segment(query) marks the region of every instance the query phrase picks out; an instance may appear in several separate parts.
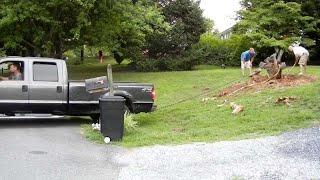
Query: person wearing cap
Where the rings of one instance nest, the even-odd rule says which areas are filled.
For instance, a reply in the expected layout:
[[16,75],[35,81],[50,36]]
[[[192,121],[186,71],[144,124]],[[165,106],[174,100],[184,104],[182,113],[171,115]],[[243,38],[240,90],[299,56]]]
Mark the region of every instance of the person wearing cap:
[[245,69],[248,68],[251,75],[252,71],[252,63],[256,54],[253,48],[250,48],[250,49],[246,51],[241,54],[241,64],[242,74],[244,77],[245,73]]
[[289,46],[288,50],[290,51],[288,52],[293,52],[295,56],[296,63],[297,63],[297,61],[300,66],[300,71],[299,75],[303,75],[306,74],[307,61],[309,60],[309,54],[308,49],[307,51],[304,47],[298,46]]

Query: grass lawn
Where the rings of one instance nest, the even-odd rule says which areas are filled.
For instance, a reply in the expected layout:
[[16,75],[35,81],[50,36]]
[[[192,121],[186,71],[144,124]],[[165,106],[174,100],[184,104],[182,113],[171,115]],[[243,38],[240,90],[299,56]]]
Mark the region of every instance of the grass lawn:
[[[152,113],[145,113],[134,115],[134,119],[138,122],[138,126],[135,130],[125,133],[124,140],[118,144],[128,147],[133,147],[160,144],[179,144],[193,142],[211,142],[225,140],[230,140],[259,137],[267,135],[274,135],[282,132],[312,125],[320,122],[320,81],[298,87],[290,87],[274,89],[268,89],[259,93],[252,92],[246,93],[241,93],[236,96],[228,99],[244,106],[245,110],[242,114],[235,116],[231,114],[231,110],[229,106],[217,107],[227,98],[222,98],[206,103],[202,102],[202,98],[217,94],[217,92],[237,81],[244,81],[247,79],[241,77],[240,69],[236,68],[221,69],[213,66],[200,66],[196,68],[199,70],[184,72],[167,72],[143,73],[120,71],[127,66],[125,65],[120,66],[116,65],[114,75],[115,81],[125,81],[148,82],[155,84],[157,93],[157,100],[158,110]],[[106,63],[101,65],[94,60],[91,60],[80,66],[75,66],[69,63],[70,79],[81,79],[98,76],[106,74]],[[280,96],[295,96],[299,99],[290,106],[275,105],[274,101]],[[82,125],[85,136],[92,140],[101,142],[102,138],[96,133],[91,131],[91,125]],[[320,76],[320,67],[308,67],[308,73],[315,75]],[[177,104],[174,103],[190,97],[196,96],[205,92],[210,92],[209,95],[195,97]],[[290,73],[298,73],[298,67]],[[108,62],[113,62],[110,58]],[[286,69],[284,73],[289,72]]]

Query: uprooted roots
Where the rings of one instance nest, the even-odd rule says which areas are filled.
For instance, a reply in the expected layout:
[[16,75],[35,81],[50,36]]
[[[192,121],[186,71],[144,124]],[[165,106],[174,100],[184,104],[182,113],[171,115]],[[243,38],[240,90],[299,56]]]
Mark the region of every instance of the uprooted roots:
[[230,96],[234,95],[240,92],[245,92],[254,90],[254,91],[258,92],[267,88],[273,87],[277,88],[278,87],[288,87],[297,86],[313,82],[317,80],[317,76],[311,76],[291,75],[283,75],[281,79],[268,80],[270,79],[266,76],[256,75],[254,75],[248,82],[244,83],[238,83],[224,89],[224,90],[220,91],[218,95],[219,97]]

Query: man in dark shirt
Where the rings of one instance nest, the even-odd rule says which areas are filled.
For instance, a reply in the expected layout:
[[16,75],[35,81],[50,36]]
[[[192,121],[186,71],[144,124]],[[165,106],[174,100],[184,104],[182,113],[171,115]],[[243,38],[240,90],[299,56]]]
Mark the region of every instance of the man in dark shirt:
[[0,75],[0,80],[12,80],[19,81],[23,80],[23,76],[21,72],[21,68],[19,64],[18,63],[14,63],[10,65],[10,73],[9,77],[1,77]]

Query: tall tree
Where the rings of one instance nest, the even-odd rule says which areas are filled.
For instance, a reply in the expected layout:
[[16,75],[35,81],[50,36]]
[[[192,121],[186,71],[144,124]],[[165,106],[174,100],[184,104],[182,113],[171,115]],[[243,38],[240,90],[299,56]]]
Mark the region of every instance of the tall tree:
[[301,14],[305,16],[310,16],[314,18],[313,23],[315,28],[306,29],[305,33],[305,37],[306,36],[314,41],[315,45],[314,46],[310,46],[310,43],[304,44],[308,46],[309,44],[309,48],[311,52],[311,61],[313,60],[314,63],[320,63],[316,61],[318,61],[320,57],[320,19],[320,1],[318,0],[286,0],[286,2],[295,2],[301,4]]
[[51,0],[44,1],[40,0],[2,0],[0,7],[0,47],[10,55],[18,55],[22,52],[27,55],[34,56],[38,54],[44,56],[61,58],[63,53],[67,50],[82,47],[84,45],[112,48],[129,57],[137,55],[145,44],[145,39],[146,35],[155,32],[157,27],[167,28],[160,10],[155,4],[145,0],[138,1],[126,0]]
[[78,43],[81,28],[90,24],[88,13],[90,9],[94,8],[95,0],[91,1],[87,0],[76,0],[72,1],[60,0],[50,0],[46,1],[36,0],[25,1],[21,0],[3,0],[0,6],[0,40],[4,49],[6,49],[8,54],[17,54],[23,52],[28,55],[32,55],[41,54],[45,56],[56,57],[61,57],[63,52],[70,46]]
[[171,30],[167,32],[161,31],[157,34],[151,34],[148,38],[149,43],[147,47],[148,53],[150,57],[155,58],[159,58],[164,57],[168,55],[181,55],[185,51],[191,48],[191,46],[199,41],[200,35],[205,32],[207,27],[205,21],[205,19],[202,15],[202,11],[199,5],[200,1],[186,0],[159,0],[158,3],[162,10],[165,17],[165,21],[169,23],[171,27]]
[[242,3],[244,9],[239,12],[239,16],[240,20],[235,30],[239,33],[245,34],[256,46],[261,47],[273,47],[277,54],[277,59],[281,59],[283,53],[286,48],[292,43],[296,41],[311,42],[306,36],[306,31],[314,28],[313,18],[309,16],[305,16],[301,14],[301,5],[297,3],[293,2],[286,2],[278,0],[244,0],[240,3]]
[[137,59],[141,54],[143,48],[146,42],[146,37],[150,34],[155,34],[160,29],[169,29],[169,24],[164,22],[164,17],[161,13],[161,11],[154,3],[147,1],[142,1],[118,0],[110,6],[99,6],[91,13],[95,13],[92,25],[86,28],[83,34],[84,43],[90,45],[90,46],[107,47],[112,50],[117,60],[120,64],[123,58],[129,58],[133,60]]

